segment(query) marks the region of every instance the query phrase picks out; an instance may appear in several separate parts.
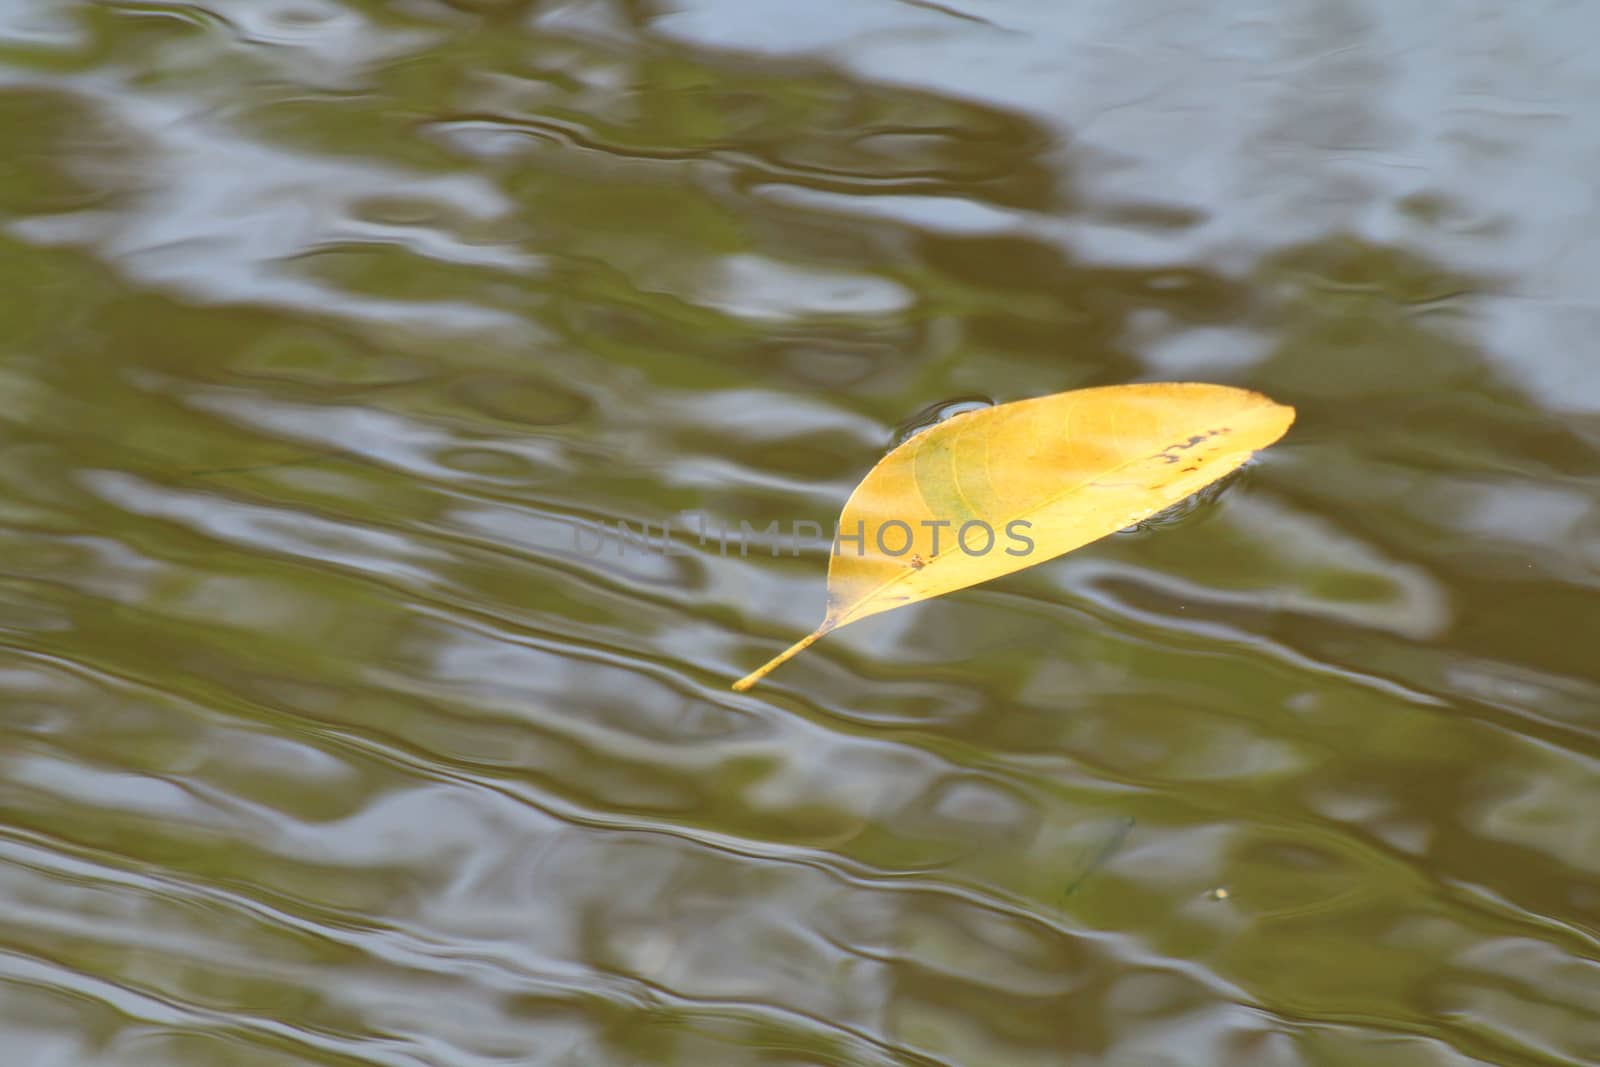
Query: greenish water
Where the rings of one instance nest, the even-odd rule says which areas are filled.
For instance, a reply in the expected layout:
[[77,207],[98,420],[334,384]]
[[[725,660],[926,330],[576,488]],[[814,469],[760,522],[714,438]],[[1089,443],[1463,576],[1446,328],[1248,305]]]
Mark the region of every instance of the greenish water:
[[[1422,1067],[1600,1062],[1600,332],[1596,16],[1584,5],[1289,3],[1202,8],[1163,2],[793,0],[214,0],[205,4],[17,0],[0,6],[0,951],[0,1060],[8,1067],[646,1065]],[[1241,476],[1182,513],[999,582],[851,626],[742,695],[727,686],[821,619],[825,553],[724,555],[692,540],[687,512],[724,525],[833,521],[856,480],[929,405],[1153,378],[1240,383],[1298,408],[1296,428]],[[584,554],[573,527],[675,523],[687,554]]]

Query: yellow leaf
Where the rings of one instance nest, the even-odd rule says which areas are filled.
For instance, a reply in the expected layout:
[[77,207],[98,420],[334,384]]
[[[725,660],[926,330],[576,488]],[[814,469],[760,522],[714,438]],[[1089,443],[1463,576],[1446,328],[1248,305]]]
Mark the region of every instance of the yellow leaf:
[[732,686],[743,691],[826,633],[862,618],[947,593],[1041,563],[1150,517],[1238,468],[1256,451],[1277,441],[1294,421],[1294,410],[1248,390],[1200,383],[1150,383],[1082,389],[961,413],[909,439],[884,457],[852,493],[841,516],[828,571],[828,610],[818,629]]

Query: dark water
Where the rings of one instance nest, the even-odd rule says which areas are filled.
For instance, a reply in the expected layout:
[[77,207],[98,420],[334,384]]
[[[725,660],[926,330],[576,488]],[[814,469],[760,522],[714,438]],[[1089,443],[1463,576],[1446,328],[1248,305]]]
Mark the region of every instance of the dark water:
[[[15,0],[0,7],[0,1059],[7,1067],[653,1065],[1429,1067],[1586,1064],[1600,1060],[1600,206],[1600,18],[1590,5],[796,0],[232,0],[81,3]],[[823,553],[724,555],[693,543],[689,521],[826,524],[905,420],[940,402],[1171,377],[1245,384],[1299,408],[1296,429],[1241,477],[1189,512],[985,587],[868,621],[828,638],[745,696],[727,686],[821,618]],[[675,523],[686,555],[583,555],[573,524]]]

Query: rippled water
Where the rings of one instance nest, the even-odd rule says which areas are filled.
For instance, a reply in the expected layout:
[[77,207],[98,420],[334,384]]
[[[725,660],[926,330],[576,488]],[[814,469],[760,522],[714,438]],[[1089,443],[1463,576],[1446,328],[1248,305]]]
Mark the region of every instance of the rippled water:
[[[0,1034],[6,1067],[189,1065],[1309,1065],[1572,1065],[1600,1061],[1600,317],[1598,18],[1591,5],[826,0],[232,0],[81,3],[15,0],[0,7]],[[1165,377],[1243,383],[1299,408],[1290,437],[1189,513],[1006,579],[836,633],[745,696],[727,687],[821,618],[823,555],[700,547],[688,523],[831,522],[853,484],[916,413],[946,402]],[[575,530],[672,523],[684,554],[584,553]]]

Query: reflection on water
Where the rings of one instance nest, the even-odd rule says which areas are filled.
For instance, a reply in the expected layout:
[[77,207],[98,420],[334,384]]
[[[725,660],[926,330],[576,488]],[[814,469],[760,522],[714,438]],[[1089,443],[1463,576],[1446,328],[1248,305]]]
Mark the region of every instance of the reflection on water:
[[[1600,685],[1590,632],[1600,609],[1600,376],[1591,372],[1600,227],[1590,186],[1600,134],[1589,9],[1551,4],[1531,18],[1453,4],[1183,5],[652,0],[224,0],[164,4],[22,0],[0,13],[0,469],[0,1022],[15,1064],[629,1064],[1564,1065],[1600,1060]],[[744,697],[726,686],[821,617],[822,554],[582,554],[575,523],[811,520],[824,526],[903,423],[928,405],[1154,377],[1239,382],[1298,407],[1295,431],[1193,513],[981,588],[853,626]]]

